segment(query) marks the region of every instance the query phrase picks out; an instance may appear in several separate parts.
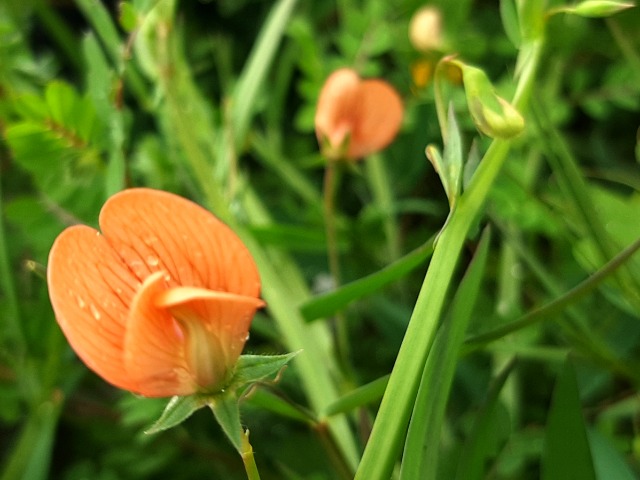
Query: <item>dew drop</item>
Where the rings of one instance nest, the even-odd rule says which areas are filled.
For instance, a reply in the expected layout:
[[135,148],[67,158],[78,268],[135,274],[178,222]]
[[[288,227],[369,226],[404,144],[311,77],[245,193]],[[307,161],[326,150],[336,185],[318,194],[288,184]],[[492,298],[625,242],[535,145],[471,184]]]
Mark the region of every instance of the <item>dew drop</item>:
[[100,320],[101,319],[101,315],[98,309],[92,304],[90,304],[89,308],[91,312],[91,313],[96,320]]
[[151,245],[158,242],[158,238],[155,236],[151,236],[144,239],[145,244],[150,245]]
[[80,297],[78,295],[77,299],[77,303],[79,307],[79,308],[84,309],[86,305],[85,301]]
[[146,262],[147,260],[147,264],[152,267],[156,266],[159,264],[159,260],[157,257],[153,256],[148,256]]

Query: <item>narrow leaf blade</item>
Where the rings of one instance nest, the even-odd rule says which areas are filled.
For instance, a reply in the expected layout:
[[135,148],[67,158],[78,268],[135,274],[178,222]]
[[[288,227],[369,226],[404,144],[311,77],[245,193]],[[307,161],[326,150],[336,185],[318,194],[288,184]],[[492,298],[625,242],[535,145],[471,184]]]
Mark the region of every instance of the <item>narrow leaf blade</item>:
[[541,479],[546,480],[553,480],[563,478],[578,478],[582,480],[596,480],[593,461],[581,408],[579,393],[574,367],[570,360],[567,360],[557,381],[548,418],[545,436],[545,443],[542,460],[542,472]]

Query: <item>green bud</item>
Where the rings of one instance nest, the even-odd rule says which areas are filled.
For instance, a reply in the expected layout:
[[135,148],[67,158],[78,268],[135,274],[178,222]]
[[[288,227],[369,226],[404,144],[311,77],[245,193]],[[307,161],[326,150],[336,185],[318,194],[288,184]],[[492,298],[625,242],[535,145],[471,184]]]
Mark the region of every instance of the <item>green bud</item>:
[[606,17],[635,6],[635,4],[627,2],[621,2],[606,0],[586,0],[573,7],[569,7],[561,10],[563,11],[585,17]]
[[133,32],[137,26],[138,22],[138,14],[135,9],[133,5],[129,2],[122,2],[120,5],[120,9],[119,22],[123,29],[128,33]]
[[485,134],[494,138],[510,138],[519,134],[524,128],[524,119],[516,109],[508,102],[496,94],[492,84],[482,69],[469,66],[457,61],[454,62],[462,69],[465,91],[469,110],[478,129]]

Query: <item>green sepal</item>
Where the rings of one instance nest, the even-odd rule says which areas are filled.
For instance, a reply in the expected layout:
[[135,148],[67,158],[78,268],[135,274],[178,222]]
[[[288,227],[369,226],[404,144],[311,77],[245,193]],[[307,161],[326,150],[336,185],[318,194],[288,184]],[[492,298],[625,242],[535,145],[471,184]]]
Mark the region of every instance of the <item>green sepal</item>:
[[255,355],[242,355],[238,362],[233,376],[229,383],[229,389],[236,389],[254,383],[265,380],[267,377],[274,376],[291,360],[301,351],[291,352],[287,354],[269,356]]
[[173,427],[180,424],[190,417],[193,413],[206,405],[208,401],[208,397],[203,395],[176,396],[172,397],[159,419],[152,425],[149,429],[145,430],[145,434],[155,434]]
[[287,354],[271,356],[243,355],[239,359],[232,377],[218,392],[208,393],[201,393],[185,396],[175,396],[171,399],[160,417],[145,433],[152,434],[166,430],[180,424],[190,417],[194,412],[205,406],[210,406],[216,418],[234,446],[239,449],[241,444],[241,429],[236,429],[235,425],[240,425],[238,404],[240,390],[257,382],[264,381],[267,377],[275,376],[299,351]]

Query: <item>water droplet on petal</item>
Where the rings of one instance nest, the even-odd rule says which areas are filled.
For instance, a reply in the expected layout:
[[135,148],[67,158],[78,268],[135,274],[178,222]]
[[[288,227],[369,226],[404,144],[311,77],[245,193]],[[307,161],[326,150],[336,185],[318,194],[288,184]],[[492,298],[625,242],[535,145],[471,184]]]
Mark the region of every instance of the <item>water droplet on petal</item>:
[[153,256],[148,256],[146,262],[147,260],[147,264],[152,267],[156,266],[159,264],[159,260],[157,257]]
[[80,297],[77,297],[77,303],[79,307],[79,308],[84,309],[86,305],[85,301]]
[[89,308],[91,312],[91,313],[96,320],[100,320],[101,319],[101,315],[98,309],[92,304],[90,304]]
[[155,236],[151,236],[144,239],[145,244],[150,245],[158,242],[158,238]]

